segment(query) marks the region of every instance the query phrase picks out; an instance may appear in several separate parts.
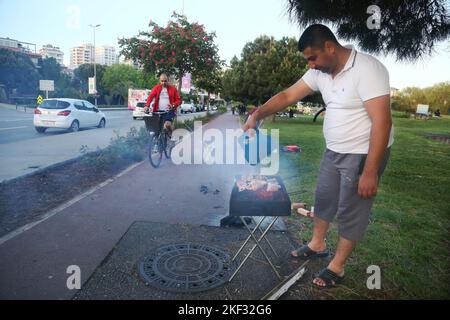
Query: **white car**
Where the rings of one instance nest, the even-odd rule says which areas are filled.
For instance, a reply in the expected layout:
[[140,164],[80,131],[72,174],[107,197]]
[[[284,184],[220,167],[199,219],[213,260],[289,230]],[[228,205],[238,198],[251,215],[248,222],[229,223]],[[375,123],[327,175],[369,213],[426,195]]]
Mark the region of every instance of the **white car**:
[[[142,118],[146,115],[145,114],[144,110],[146,102],[138,102],[136,105],[135,109],[133,111],[133,119],[135,120],[138,118]],[[150,111],[152,110],[153,106],[153,101],[150,106]]]
[[92,127],[104,128],[106,124],[106,115],[89,102],[84,100],[72,99],[45,99],[42,104],[37,107],[34,112],[34,119],[33,121],[36,131],[43,134],[47,128],[54,128],[67,129],[74,133],[81,128]]
[[196,109],[194,105],[190,103],[183,103],[180,107],[179,109],[182,114],[184,113],[188,113],[188,112],[192,113],[196,112]]

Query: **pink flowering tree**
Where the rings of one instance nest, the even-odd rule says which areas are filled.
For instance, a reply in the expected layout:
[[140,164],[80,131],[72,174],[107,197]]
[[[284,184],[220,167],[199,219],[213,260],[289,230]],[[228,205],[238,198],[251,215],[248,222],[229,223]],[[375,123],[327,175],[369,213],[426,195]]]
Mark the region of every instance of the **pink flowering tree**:
[[209,72],[214,73],[224,63],[220,59],[218,53],[218,49],[214,42],[215,33],[206,33],[203,25],[196,23],[190,23],[185,16],[177,14],[175,11],[172,16],[173,20],[169,21],[166,27],[162,27],[151,20],[149,24],[150,30],[141,32],[135,37],[119,39],[120,53],[127,59],[138,62],[142,65],[147,72],[162,72],[176,76],[178,80],[178,89],[181,90],[182,78],[186,73],[191,73],[194,80],[198,76],[203,76]]

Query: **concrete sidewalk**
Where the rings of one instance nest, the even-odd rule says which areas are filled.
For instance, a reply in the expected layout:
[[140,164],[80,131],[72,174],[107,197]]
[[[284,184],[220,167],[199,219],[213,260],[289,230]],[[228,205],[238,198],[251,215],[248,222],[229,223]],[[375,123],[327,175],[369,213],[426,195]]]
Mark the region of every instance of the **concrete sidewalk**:
[[[227,215],[229,199],[235,175],[255,172],[256,168],[245,165],[175,165],[164,158],[161,167],[157,169],[152,168],[148,162],[143,163],[124,175],[29,230],[0,245],[0,299],[71,299],[76,292],[68,289],[65,282],[69,276],[66,271],[69,266],[76,265],[81,268],[83,284],[88,279],[135,221],[143,221],[173,224],[180,224],[218,226],[221,218]],[[240,128],[238,118],[226,113],[207,124],[205,128],[213,128],[221,130]],[[207,186],[209,191],[206,195],[200,192],[201,186]]]

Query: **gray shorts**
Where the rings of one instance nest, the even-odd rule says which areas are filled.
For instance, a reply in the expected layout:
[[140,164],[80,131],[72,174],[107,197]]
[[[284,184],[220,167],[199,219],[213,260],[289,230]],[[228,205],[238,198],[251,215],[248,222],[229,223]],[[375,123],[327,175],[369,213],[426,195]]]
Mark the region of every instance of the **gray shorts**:
[[[348,240],[358,241],[362,239],[369,222],[370,211],[373,204],[374,198],[366,199],[361,198],[358,194],[358,188],[359,178],[364,168],[366,158],[367,154],[340,154],[327,149],[322,160],[319,173],[317,188],[315,196],[315,216],[330,223],[337,215],[339,237],[340,236]],[[390,153],[390,148],[388,148],[380,166],[379,173],[380,178],[386,166]]]

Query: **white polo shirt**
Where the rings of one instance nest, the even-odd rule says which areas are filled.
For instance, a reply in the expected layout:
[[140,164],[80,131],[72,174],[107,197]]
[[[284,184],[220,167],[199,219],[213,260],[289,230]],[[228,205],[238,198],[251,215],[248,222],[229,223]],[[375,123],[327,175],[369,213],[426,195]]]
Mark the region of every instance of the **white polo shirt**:
[[[302,78],[305,83],[314,91],[320,91],[327,108],[324,121],[323,130],[327,148],[337,153],[352,154],[368,154],[372,123],[367,112],[364,107],[364,102],[377,97],[390,94],[389,73],[383,64],[372,56],[358,52],[351,46],[346,46],[353,50],[343,70],[332,79],[331,75],[317,70],[311,69],[306,72]],[[388,147],[392,146],[394,132],[392,127],[390,135]]]

